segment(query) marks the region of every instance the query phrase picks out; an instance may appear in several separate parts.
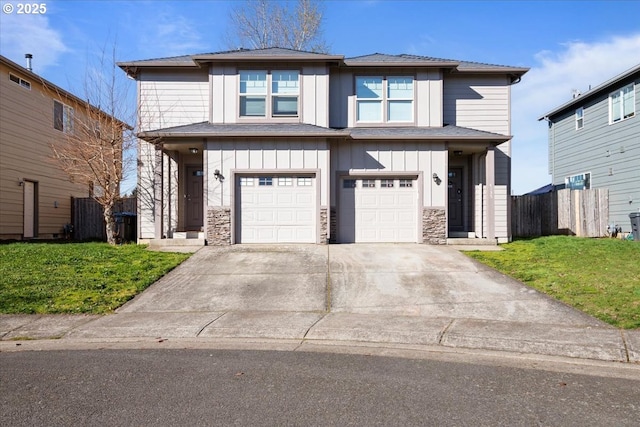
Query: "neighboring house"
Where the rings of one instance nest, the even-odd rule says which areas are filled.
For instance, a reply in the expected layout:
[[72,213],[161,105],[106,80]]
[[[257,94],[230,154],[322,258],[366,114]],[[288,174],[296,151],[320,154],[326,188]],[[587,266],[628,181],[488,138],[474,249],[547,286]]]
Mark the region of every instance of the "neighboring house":
[[407,242],[445,244],[450,237],[485,239],[490,242],[510,241],[509,204],[511,169],[510,92],[528,69],[409,55],[372,54],[353,58],[275,48],[256,50],[242,50],[118,63],[129,76],[137,80],[140,107],[139,234],[140,240],[182,237],[200,231],[210,246],[243,243]]
[[621,226],[625,231],[631,229],[629,213],[640,211],[640,117],[640,63],[625,72],[580,95],[576,94],[573,99],[540,117],[539,120],[547,120],[549,128],[549,171],[552,176],[552,184],[557,188],[586,189],[605,188],[609,190],[609,223]]
[[29,64],[25,68],[0,55],[0,239],[13,239],[20,240],[36,238],[47,239],[63,237],[65,226],[71,222],[71,197],[89,197],[90,189],[85,186],[72,183],[67,176],[52,159],[51,143],[63,133],[74,131],[74,115],[86,109],[86,102],[32,72]]

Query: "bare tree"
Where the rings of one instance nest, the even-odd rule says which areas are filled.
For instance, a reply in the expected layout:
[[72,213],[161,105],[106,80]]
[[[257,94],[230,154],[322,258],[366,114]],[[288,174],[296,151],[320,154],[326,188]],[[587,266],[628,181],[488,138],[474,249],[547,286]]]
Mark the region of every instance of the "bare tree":
[[245,48],[258,49],[262,48],[277,47],[326,53],[328,49],[322,35],[323,12],[319,0],[302,0],[279,2],[272,0],[245,0],[233,8],[230,13],[230,31],[227,44],[230,49]]
[[[118,238],[113,209],[116,202],[121,199],[120,186],[127,174],[135,171],[135,155],[130,155],[135,148],[135,140],[130,126],[125,121],[132,118],[127,109],[127,86],[117,75],[114,48],[111,59],[107,60],[103,52],[97,67],[88,71],[84,83],[86,102],[69,102],[73,109],[61,104],[59,109],[54,112],[54,125],[62,131],[57,138],[51,141],[52,159],[68,176],[71,181],[91,188],[91,196],[102,206],[106,229],[107,241],[111,244],[116,244]],[[64,102],[64,95],[58,91],[57,96]]]

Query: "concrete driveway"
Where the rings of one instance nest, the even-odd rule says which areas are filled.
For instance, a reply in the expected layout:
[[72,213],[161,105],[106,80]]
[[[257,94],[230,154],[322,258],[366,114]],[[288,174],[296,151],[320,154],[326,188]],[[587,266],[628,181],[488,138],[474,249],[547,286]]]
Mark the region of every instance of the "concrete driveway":
[[232,312],[236,311],[269,312],[347,313],[371,315],[412,316],[457,319],[480,319],[502,321],[589,326],[603,326],[601,322],[552,299],[470,259],[456,250],[448,247],[410,244],[357,244],[353,245],[238,245],[230,247],[205,247],[172,272],[120,309],[118,313],[155,312]]

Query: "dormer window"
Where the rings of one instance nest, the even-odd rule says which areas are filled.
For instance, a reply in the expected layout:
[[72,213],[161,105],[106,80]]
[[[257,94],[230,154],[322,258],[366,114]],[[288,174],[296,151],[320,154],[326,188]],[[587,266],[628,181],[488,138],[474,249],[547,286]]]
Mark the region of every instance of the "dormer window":
[[298,117],[299,79],[299,71],[288,70],[271,72],[256,70],[240,71],[240,86],[239,90],[240,102],[240,116],[250,118],[283,117]]
[[361,123],[408,123],[413,122],[413,102],[414,98],[413,77],[407,76],[391,76],[387,77],[377,76],[361,76],[356,78],[356,120]]

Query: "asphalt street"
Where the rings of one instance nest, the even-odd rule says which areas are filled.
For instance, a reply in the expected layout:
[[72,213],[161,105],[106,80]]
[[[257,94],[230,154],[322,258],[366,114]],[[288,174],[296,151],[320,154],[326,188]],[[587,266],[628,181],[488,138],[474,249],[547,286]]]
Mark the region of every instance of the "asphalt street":
[[573,426],[636,426],[640,417],[640,380],[629,377],[622,367],[615,365],[584,367],[582,374],[548,362],[542,370],[526,363],[521,366],[443,358],[415,359],[366,355],[300,352],[217,350],[84,350],[0,353],[0,426],[135,425],[139,426],[180,425],[376,425]]

